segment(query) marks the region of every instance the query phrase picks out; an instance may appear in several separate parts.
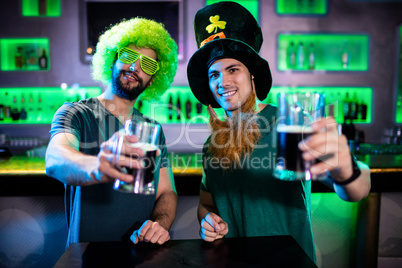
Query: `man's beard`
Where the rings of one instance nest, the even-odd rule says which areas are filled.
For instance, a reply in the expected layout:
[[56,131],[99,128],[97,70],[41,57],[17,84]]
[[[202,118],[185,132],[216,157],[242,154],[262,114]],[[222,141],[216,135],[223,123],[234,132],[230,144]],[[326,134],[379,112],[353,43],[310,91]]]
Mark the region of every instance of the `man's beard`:
[[[261,133],[258,126],[256,112],[256,96],[253,91],[244,105],[242,105],[238,114],[228,117],[225,121],[221,121],[213,110],[211,106],[207,107],[210,114],[210,121],[209,121],[212,132],[211,138],[209,144],[208,151],[211,157],[215,157],[221,160],[222,167],[227,168],[232,168],[236,164],[240,164],[240,157],[252,153],[257,142],[261,138]],[[226,161],[222,161],[223,158]]]
[[136,76],[138,80],[138,85],[135,87],[130,88],[129,86],[129,82],[123,84],[120,78],[120,77],[124,76],[125,71],[122,70],[118,72],[113,68],[112,73],[112,93],[124,99],[126,99],[132,101],[138,98],[139,95],[146,89],[147,85],[143,85],[143,81],[140,77]]

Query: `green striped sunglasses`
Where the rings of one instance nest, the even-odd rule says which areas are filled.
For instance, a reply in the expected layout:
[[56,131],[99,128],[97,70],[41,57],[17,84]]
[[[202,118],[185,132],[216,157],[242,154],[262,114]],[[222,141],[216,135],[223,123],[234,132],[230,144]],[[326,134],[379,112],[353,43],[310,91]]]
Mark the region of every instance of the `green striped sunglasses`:
[[131,64],[135,62],[140,58],[140,64],[141,68],[146,74],[150,75],[154,75],[159,69],[159,65],[157,61],[136,51],[131,49],[127,47],[123,47],[118,50],[118,58],[122,63],[127,64]]

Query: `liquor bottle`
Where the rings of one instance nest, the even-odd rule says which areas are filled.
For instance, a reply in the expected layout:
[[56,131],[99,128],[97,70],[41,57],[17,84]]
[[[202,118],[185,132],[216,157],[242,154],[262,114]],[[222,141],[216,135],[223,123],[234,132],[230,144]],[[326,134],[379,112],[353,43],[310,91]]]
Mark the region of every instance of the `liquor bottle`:
[[0,121],[3,121],[5,118],[4,107],[6,107],[2,104],[0,104]]
[[34,106],[33,95],[32,91],[29,95],[28,103],[27,108],[28,118],[27,116],[28,121],[31,121],[29,122],[36,120],[36,113],[34,111]]
[[185,102],[186,118],[187,120],[191,119],[191,115],[192,105],[190,98],[191,97],[188,97],[186,103]]
[[296,65],[296,50],[295,45],[293,41],[291,41],[287,49],[287,67],[290,69],[295,69]]
[[45,0],[39,0],[38,3],[38,11],[39,15],[44,16],[46,16],[47,10],[47,1]]
[[11,111],[11,103],[10,101],[8,92],[5,92],[4,101],[4,118],[6,119],[11,117],[10,113]]
[[46,55],[46,51],[44,48],[42,51],[42,55],[40,56],[38,61],[39,67],[39,68],[43,70],[48,68],[48,59]]
[[168,120],[171,121],[173,120],[173,99],[172,94],[169,94],[168,103]]
[[329,93],[328,96],[327,115],[335,118],[336,120],[336,116],[334,115],[338,114],[336,112],[335,106],[336,108],[336,101],[334,99],[333,93]]
[[349,68],[350,58],[350,54],[348,42],[349,41],[345,40],[343,45],[342,50],[341,58],[342,68],[345,69]]
[[42,104],[42,100],[41,93],[38,93],[38,97],[37,110],[37,121],[39,122],[43,121],[43,115]]
[[366,121],[367,119],[367,104],[366,104],[362,101],[359,106],[360,106],[359,109],[359,119],[363,121]]
[[196,106],[195,104],[196,108],[197,118],[197,122],[200,123],[204,122],[201,115],[202,115],[203,109],[203,105],[199,102],[197,100]]
[[350,118],[354,120],[356,120],[358,118],[359,106],[357,95],[356,91],[355,93],[354,91],[353,98],[351,99],[350,108]]
[[314,44],[312,43],[310,43],[308,59],[308,66],[309,70],[311,70],[315,69],[315,51]]
[[349,98],[349,93],[347,92],[344,100],[343,101],[343,112],[344,122],[346,122],[346,120],[351,119],[351,100]]
[[177,120],[181,120],[181,106],[180,95],[181,94],[177,93],[177,97],[176,108],[177,108],[176,110],[176,114]]
[[21,106],[20,115],[19,119],[22,120],[26,120],[27,118],[27,111],[25,106],[26,106],[25,98],[24,94],[21,94]]
[[314,13],[315,9],[315,0],[308,0],[308,12],[310,13]]
[[10,114],[11,117],[13,121],[15,121],[19,120],[20,116],[20,113],[18,108],[17,99],[17,98],[14,94],[13,98]]
[[22,69],[24,66],[24,62],[23,49],[20,45],[18,48],[17,46],[17,51],[15,55],[15,63],[16,69]]
[[298,46],[297,55],[297,68],[300,69],[304,69],[305,61],[305,57],[304,46],[302,42],[300,42]]

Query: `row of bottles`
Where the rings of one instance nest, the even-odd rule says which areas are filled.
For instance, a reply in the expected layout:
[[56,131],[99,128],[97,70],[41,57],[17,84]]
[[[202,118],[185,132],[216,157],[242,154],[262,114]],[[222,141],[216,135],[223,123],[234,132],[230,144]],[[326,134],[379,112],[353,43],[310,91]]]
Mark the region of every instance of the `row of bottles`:
[[56,110],[65,102],[70,102],[77,101],[92,96],[100,94],[101,88],[84,88],[74,89],[72,88],[64,90],[60,88],[42,89],[29,90],[28,88],[20,89],[0,89],[0,124],[18,123],[27,124],[46,124],[50,123]]
[[205,119],[206,113],[206,107],[196,100],[192,94],[185,94],[178,92],[171,92],[167,93],[165,98],[156,103],[149,103],[141,100],[138,100],[136,104],[136,108],[141,112],[148,116],[152,116],[157,119],[161,123],[181,123],[185,122],[198,123],[206,123],[208,119]]
[[[288,69],[299,70],[312,70],[316,69],[316,50],[314,42],[310,42],[307,47],[301,40],[296,46],[295,41],[290,41],[290,42],[287,48],[286,55],[286,61]],[[348,42],[349,41],[345,40],[342,47],[340,52],[339,63],[342,69],[348,69],[350,61],[350,52]]]
[[23,46],[18,46],[15,55],[15,66],[16,70],[25,70],[34,69],[47,70],[48,68],[48,59],[47,54],[45,49],[41,49],[41,52],[39,52],[31,48],[32,49],[26,49],[25,50]]
[[[294,92],[316,92],[314,91],[325,93],[325,112],[327,116],[333,116],[338,123],[350,122],[359,123],[371,123],[371,91],[366,93],[366,91],[357,89],[343,90],[338,90],[340,91],[330,89],[323,92],[319,90],[309,89],[303,89],[299,88],[294,90]],[[274,98],[282,89],[274,88],[270,93],[265,103],[271,103],[276,105],[276,98]]]
[[277,12],[280,14],[318,14],[323,15],[321,14],[326,14],[327,10],[327,4],[326,0],[277,0]]

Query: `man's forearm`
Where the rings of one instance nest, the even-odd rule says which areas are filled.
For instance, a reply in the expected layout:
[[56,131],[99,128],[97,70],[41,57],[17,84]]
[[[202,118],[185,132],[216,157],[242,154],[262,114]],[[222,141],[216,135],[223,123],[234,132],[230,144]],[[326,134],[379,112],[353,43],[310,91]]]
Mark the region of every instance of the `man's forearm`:
[[88,185],[96,183],[96,180],[93,173],[94,173],[95,168],[98,164],[98,158],[95,156],[86,155],[80,152],[76,151],[72,149],[64,148],[57,148],[53,147],[48,149],[48,153],[46,155],[46,171],[47,175],[56,179],[66,184],[79,186]]
[[156,221],[157,222],[163,227],[167,230],[169,230],[175,219],[177,210],[177,194],[173,190],[162,194],[156,201],[154,207],[151,218],[152,221]]
[[340,198],[346,201],[353,201],[351,202],[359,201],[364,198],[369,194],[371,187],[370,170],[367,165],[366,165],[358,161],[358,165],[361,171],[361,175],[354,181],[349,184],[343,185],[336,185],[334,182],[334,189]]

